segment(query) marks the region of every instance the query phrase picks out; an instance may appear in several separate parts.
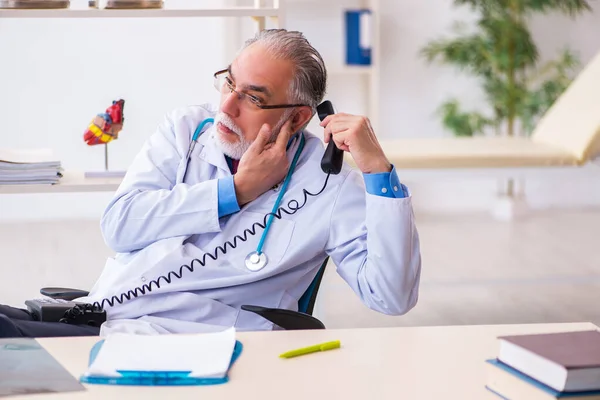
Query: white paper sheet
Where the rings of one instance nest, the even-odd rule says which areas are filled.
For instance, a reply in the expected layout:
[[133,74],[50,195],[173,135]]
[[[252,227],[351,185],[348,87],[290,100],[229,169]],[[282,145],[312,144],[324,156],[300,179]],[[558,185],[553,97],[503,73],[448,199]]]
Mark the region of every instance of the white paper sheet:
[[235,328],[230,328],[222,332],[190,335],[140,335],[117,333],[107,336],[96,358],[87,371],[87,376],[119,377],[118,370],[131,371],[192,371],[189,377],[208,378],[220,378],[226,375],[232,356],[235,344]]
[[59,161],[55,159],[52,149],[39,148],[41,149],[16,149],[0,148],[0,161],[10,163],[46,163]]

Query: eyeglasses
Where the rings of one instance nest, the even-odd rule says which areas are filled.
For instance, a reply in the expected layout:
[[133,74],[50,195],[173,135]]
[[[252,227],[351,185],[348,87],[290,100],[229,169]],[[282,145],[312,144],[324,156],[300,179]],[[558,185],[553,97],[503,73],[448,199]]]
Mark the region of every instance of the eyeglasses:
[[263,104],[263,101],[259,98],[250,94],[238,91],[235,88],[235,84],[229,75],[229,69],[217,71],[214,75],[214,86],[220,93],[225,94],[235,93],[242,102],[244,104],[250,108],[259,109],[273,109],[309,106],[306,104],[292,104],[270,105]]

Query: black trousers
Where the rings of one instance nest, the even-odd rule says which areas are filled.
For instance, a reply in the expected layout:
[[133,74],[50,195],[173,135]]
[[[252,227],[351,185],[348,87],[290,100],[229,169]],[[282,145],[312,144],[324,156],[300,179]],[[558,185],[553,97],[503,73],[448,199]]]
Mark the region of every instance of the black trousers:
[[77,336],[98,336],[100,328],[87,325],[75,325],[58,322],[45,322],[35,321],[32,316],[27,310],[15,308],[3,305],[0,305],[0,338],[29,337],[54,337]]

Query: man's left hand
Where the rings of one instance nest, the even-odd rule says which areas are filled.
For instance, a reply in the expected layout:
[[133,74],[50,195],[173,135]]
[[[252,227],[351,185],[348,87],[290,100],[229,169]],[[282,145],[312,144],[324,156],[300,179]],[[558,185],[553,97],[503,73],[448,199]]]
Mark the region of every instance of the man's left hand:
[[358,168],[364,173],[373,173],[390,172],[392,168],[381,147],[371,126],[369,119],[363,116],[359,116],[342,113],[328,115],[320,124],[324,128],[324,139],[325,143],[329,143],[331,134],[335,143],[339,149],[349,152],[353,157]]

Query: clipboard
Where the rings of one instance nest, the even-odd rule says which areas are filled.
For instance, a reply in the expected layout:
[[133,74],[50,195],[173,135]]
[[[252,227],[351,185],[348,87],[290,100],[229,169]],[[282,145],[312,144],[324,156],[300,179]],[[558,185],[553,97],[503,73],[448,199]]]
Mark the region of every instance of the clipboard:
[[[80,378],[80,382],[90,384],[113,385],[146,386],[182,386],[205,385],[214,385],[227,383],[229,380],[227,373],[224,377],[214,378],[209,378],[189,377],[191,371],[124,371],[118,370],[122,377],[89,376],[84,374]],[[244,348],[240,341],[236,340],[228,371],[238,358]],[[92,365],[102,346],[105,340],[101,340],[93,346],[91,350],[88,364]]]

